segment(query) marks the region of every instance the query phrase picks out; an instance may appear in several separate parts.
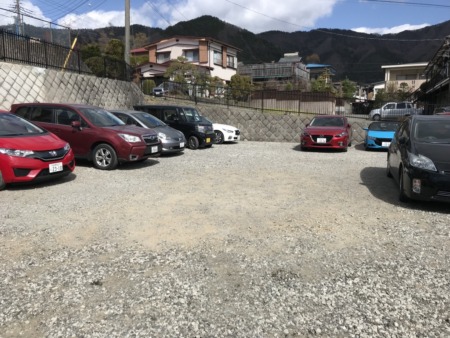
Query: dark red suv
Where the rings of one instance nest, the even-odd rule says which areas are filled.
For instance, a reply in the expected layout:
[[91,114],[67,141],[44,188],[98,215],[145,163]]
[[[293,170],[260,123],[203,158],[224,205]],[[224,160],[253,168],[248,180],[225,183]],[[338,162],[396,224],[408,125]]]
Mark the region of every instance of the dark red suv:
[[11,112],[29,120],[59,136],[63,140],[69,142],[77,158],[83,158],[92,161],[97,169],[110,170],[116,168],[119,163],[144,160],[151,156],[156,156],[160,154],[162,147],[155,131],[127,125],[109,112],[99,107],[79,104],[37,103],[12,104]]

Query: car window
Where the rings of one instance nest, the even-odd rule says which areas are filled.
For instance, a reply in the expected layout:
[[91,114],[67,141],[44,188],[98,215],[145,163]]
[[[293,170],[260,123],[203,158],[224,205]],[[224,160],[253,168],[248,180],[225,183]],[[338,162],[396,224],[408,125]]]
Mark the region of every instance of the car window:
[[166,124],[162,121],[148,113],[142,112],[143,113],[138,113],[134,114],[135,118],[136,118],[148,127],[151,128],[153,128],[161,126],[166,126]]
[[53,112],[51,108],[43,107],[37,107],[31,112],[30,116],[30,120],[39,122],[43,122],[52,123],[53,121]]
[[31,135],[42,134],[46,133],[46,131],[22,118],[16,115],[12,114],[5,114],[1,113],[0,116],[0,137],[18,136],[27,135]]
[[55,108],[54,110],[56,114],[57,123],[59,124],[66,125],[71,125],[72,122],[77,121],[82,121],[79,115],[75,112],[71,110],[63,108]]
[[450,121],[446,122],[447,121],[418,121],[415,125],[414,132],[414,137],[422,142],[435,143],[450,143]]
[[167,121],[175,121],[177,118],[177,112],[175,108],[170,108],[168,109],[163,109],[162,114],[164,120]]
[[397,105],[397,109],[405,109],[406,108],[406,104],[404,103],[398,103]]
[[31,120],[31,118],[29,118],[29,113],[28,115],[29,107],[21,107],[16,110],[15,114],[24,118]]
[[125,124],[122,120],[115,116],[111,113],[105,110],[97,108],[78,108],[83,113],[84,117],[88,120],[94,125],[100,127],[108,127],[112,126],[125,125]]
[[198,122],[202,120],[202,118],[198,111],[196,109],[192,108],[183,108],[184,116],[185,114],[185,119],[189,122]]
[[387,104],[384,109],[395,109],[395,103],[390,103],[392,104]]
[[344,126],[344,121],[343,119],[339,117],[334,118],[322,117],[324,118],[319,117],[315,117],[310,124],[312,126],[337,126],[339,127]]

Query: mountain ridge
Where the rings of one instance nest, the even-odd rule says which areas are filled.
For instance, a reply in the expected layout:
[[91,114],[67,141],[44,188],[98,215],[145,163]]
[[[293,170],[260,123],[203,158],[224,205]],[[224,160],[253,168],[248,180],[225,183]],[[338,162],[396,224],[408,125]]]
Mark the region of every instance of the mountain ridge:
[[[239,48],[238,60],[246,64],[278,61],[284,53],[297,52],[305,59],[316,53],[320,58],[320,63],[329,64],[336,69],[336,80],[347,78],[358,83],[371,83],[384,80],[384,72],[380,65],[384,65],[423,62],[428,62],[443,43],[445,36],[450,35],[450,20],[439,24],[425,27],[417,30],[383,35],[360,33],[349,30],[322,28],[309,31],[286,32],[278,31],[269,31],[255,34],[247,30],[225,22],[213,16],[206,15],[187,21],[183,21],[163,29],[137,25],[131,25],[132,48],[138,48],[174,35],[187,36],[208,37],[216,39]],[[95,43],[103,45],[110,39],[119,39],[124,40],[124,27],[107,27],[93,30],[79,30],[79,36],[80,46]]]

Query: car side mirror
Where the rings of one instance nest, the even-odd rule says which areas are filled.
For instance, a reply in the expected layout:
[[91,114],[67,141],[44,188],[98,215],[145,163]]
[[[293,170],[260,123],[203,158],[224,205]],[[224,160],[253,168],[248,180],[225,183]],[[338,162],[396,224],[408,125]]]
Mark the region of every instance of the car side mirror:
[[81,122],[79,121],[72,121],[71,124],[71,126],[75,129],[81,130],[82,129],[81,126]]

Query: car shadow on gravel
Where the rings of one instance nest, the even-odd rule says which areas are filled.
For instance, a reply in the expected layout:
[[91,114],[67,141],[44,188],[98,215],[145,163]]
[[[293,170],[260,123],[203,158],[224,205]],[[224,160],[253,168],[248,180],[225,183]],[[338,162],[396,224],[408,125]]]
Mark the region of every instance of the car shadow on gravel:
[[75,180],[77,176],[74,172],[73,172],[62,178],[51,179],[39,182],[30,182],[16,183],[12,183],[7,185],[6,190],[16,191],[21,190],[29,190],[40,189],[67,183],[68,182]]
[[366,167],[361,171],[360,175],[362,182],[374,197],[391,204],[410,209],[450,214],[449,204],[441,202],[434,202],[412,201],[406,203],[400,202],[398,198],[399,192],[394,180],[386,176],[386,169],[378,167]]
[[[142,168],[154,166],[154,165],[159,164],[159,162],[158,158],[150,158],[148,159],[143,161],[120,163],[116,170],[129,170]],[[77,159],[76,162],[76,166],[79,167],[90,168],[95,169],[95,168],[91,162],[87,160],[83,159]],[[99,170],[101,169],[97,169],[95,170]],[[76,172],[76,167],[75,170]]]
[[[314,148],[302,150],[300,144],[295,146],[292,148],[295,152],[296,151],[307,153],[309,152],[314,153],[314,152],[319,153],[344,153],[346,152],[340,149],[321,148]],[[351,149],[351,147],[347,148],[350,149]]]

